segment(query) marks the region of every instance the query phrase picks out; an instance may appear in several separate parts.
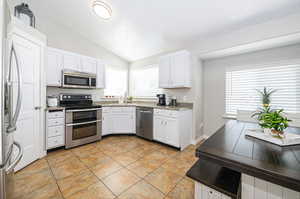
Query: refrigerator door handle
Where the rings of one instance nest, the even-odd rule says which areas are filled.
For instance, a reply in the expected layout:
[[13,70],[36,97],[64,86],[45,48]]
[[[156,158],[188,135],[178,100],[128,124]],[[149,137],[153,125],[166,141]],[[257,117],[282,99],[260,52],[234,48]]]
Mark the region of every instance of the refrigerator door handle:
[[16,158],[14,160],[6,169],[6,173],[9,173],[13,171],[13,170],[20,161],[22,159],[23,155],[23,149],[19,143],[15,141],[14,141],[13,145],[15,145],[18,149],[18,154]]
[[12,92],[10,89],[9,103],[10,119],[10,124],[7,130],[8,133],[12,132],[16,130],[16,126],[17,120],[19,116],[21,107],[22,97],[22,78],[21,76],[19,62],[17,54],[15,49],[13,43],[12,44],[10,58],[10,72],[7,84],[9,85],[11,90],[12,87],[11,78],[12,56],[16,57],[15,58],[16,65],[16,69],[18,81],[18,93],[16,106],[15,111],[16,112],[12,115],[11,110],[12,112]]

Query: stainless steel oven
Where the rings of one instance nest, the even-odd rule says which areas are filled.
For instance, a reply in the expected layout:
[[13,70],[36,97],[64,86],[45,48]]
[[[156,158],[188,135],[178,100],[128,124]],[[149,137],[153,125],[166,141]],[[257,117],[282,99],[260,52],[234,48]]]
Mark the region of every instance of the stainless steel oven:
[[96,74],[90,73],[85,73],[76,71],[68,70],[63,70],[62,75],[62,87],[65,88],[87,88],[89,89],[96,88],[97,82],[96,84],[97,78]]
[[101,139],[101,135],[102,123],[101,119],[102,117],[102,109],[100,108],[92,108],[90,109],[89,109],[66,110],[66,148],[70,148],[81,145],[93,142]]

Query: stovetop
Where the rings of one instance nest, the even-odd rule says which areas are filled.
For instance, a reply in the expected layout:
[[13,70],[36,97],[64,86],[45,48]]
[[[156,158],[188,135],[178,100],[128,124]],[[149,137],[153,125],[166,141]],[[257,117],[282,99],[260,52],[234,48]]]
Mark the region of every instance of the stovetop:
[[91,104],[85,104],[87,105],[81,104],[61,104],[60,106],[64,107],[67,110],[83,109],[90,109],[95,108],[99,108],[103,107],[101,105]]
[[99,108],[103,107],[101,105],[93,104],[92,97],[91,95],[81,94],[61,94],[60,97],[60,106],[65,107],[66,110],[85,109]]

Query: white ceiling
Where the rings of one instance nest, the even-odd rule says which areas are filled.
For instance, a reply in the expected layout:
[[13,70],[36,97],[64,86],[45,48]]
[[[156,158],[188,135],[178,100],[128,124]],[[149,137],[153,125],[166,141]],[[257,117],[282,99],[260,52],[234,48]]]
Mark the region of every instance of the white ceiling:
[[92,0],[27,0],[37,16],[47,17],[56,22],[69,27],[74,31],[82,35],[129,61],[137,60],[164,52],[184,48],[201,38],[210,38],[217,35],[270,20],[275,20],[281,17],[298,12],[300,11],[300,0],[188,0],[103,0],[112,6],[113,12],[113,18],[108,21],[102,20],[93,14],[90,7]]

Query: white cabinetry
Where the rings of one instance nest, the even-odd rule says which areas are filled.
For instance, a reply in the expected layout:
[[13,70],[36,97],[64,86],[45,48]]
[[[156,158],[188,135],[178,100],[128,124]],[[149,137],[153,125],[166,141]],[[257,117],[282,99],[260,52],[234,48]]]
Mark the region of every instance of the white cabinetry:
[[169,110],[155,109],[154,112],[154,140],[176,147],[181,148],[181,151],[182,150],[190,144],[191,139],[192,125],[191,120],[192,122],[192,111],[187,109],[186,110],[174,111]]
[[191,87],[191,81],[192,83],[191,74],[191,56],[189,52],[184,50],[180,51],[160,57],[159,64],[159,87],[162,88],[182,88],[186,87],[187,88]]
[[47,56],[46,60],[47,64],[46,71],[46,81],[48,86],[61,86],[61,81],[63,66],[63,56],[61,52],[61,51],[52,48],[48,48],[47,51]]
[[62,72],[63,69],[69,70],[73,70],[82,72],[91,73],[97,74],[97,88],[105,88],[105,62],[91,57],[84,56],[77,54],[61,50],[48,47],[47,50],[47,64],[46,68],[47,86],[53,86],[57,87],[61,86]]
[[81,59],[81,71],[84,72],[88,73],[92,73],[96,74],[97,72],[97,60],[89,57],[86,57],[82,56]]
[[63,55],[63,65],[64,69],[79,71],[81,71],[81,65],[80,56],[77,55],[73,53],[68,52],[64,52]]
[[288,189],[283,187],[263,180],[255,177],[244,174],[242,174],[242,199],[300,199],[300,193],[296,191]]
[[46,139],[47,149],[58,148],[56,147],[64,146],[65,144],[65,111],[63,110],[53,110],[51,111],[47,111],[46,115],[46,129],[47,134]]
[[232,198],[228,196],[219,192],[204,185],[200,183],[196,182],[195,185],[195,199],[230,199]]
[[135,127],[135,107],[103,107],[102,112],[103,117],[102,126],[102,135],[113,134],[129,134],[134,133],[136,132]]
[[97,88],[105,88],[105,63],[103,61],[99,60],[97,62]]

